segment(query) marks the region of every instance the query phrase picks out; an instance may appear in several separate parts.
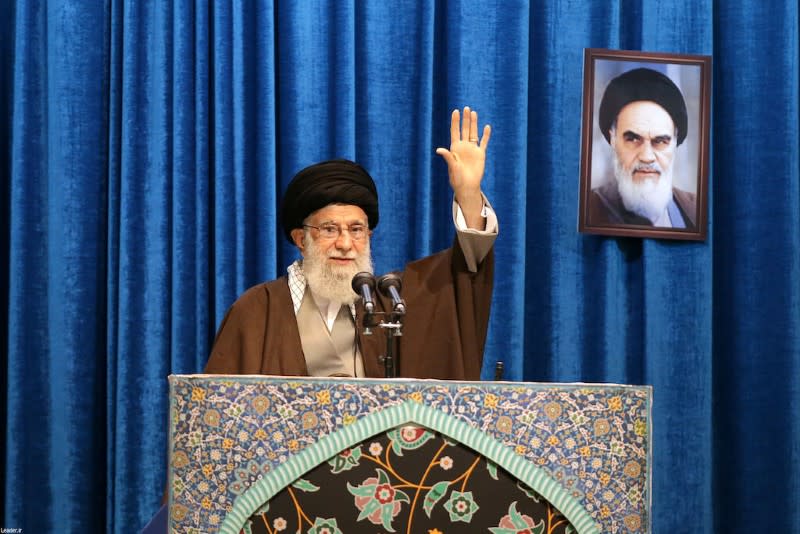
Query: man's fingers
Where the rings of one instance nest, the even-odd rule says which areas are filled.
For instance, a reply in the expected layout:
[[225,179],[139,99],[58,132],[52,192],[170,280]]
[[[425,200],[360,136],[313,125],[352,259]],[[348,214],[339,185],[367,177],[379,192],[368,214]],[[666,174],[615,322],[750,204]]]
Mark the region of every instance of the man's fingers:
[[465,106],[463,112],[463,116],[462,120],[461,135],[460,139],[464,141],[470,140],[471,136],[472,113],[469,106]]
[[491,128],[488,124],[484,126],[483,133],[480,143],[480,147],[486,151],[491,135]]
[[450,130],[451,140],[451,145],[460,140],[461,139],[460,132],[460,117],[459,110],[455,109],[451,115],[451,126]]
[[478,116],[476,111],[471,111],[471,117],[469,133],[469,141],[477,143],[479,138],[478,137]]
[[444,148],[436,148],[436,154],[442,156],[448,166],[451,166],[455,161],[453,154],[448,150]]

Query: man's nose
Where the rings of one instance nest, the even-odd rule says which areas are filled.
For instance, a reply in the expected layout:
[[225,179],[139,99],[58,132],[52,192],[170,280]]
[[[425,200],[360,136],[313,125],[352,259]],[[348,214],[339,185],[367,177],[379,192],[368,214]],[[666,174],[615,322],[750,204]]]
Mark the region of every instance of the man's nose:
[[655,155],[653,150],[652,145],[649,141],[645,141],[642,145],[642,147],[640,151],[639,158],[642,162],[649,163],[655,161]]
[[341,229],[335,242],[336,248],[342,250],[349,250],[352,246],[352,239],[348,231],[344,229]]

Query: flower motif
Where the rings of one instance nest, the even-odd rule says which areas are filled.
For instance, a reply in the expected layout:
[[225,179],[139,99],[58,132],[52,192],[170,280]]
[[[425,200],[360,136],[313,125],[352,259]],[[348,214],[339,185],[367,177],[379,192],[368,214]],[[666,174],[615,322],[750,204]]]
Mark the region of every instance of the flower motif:
[[623,519],[623,522],[628,529],[632,531],[636,531],[640,529],[641,525],[641,518],[639,514],[630,514]]
[[609,398],[608,401],[608,406],[611,411],[620,411],[622,408],[622,401],[621,397],[617,396]]
[[594,426],[594,434],[599,437],[607,434],[610,430],[610,425],[608,419],[602,418],[595,421]]
[[312,527],[308,530],[308,534],[342,534],[342,531],[338,528],[336,518],[321,518],[317,517]]
[[366,479],[358,486],[353,486],[348,482],[348,490],[355,498],[355,505],[361,512],[356,520],[360,521],[366,518],[373,524],[382,525],[384,529],[390,532],[394,532],[392,525],[393,519],[399,514],[402,504],[411,502],[409,496],[401,490],[395,488],[390,484],[388,475],[382,469],[376,469],[378,476]]
[[472,521],[472,517],[479,508],[473,497],[472,492],[463,492],[453,491],[448,501],[444,504],[444,508],[448,511],[451,522],[459,521],[468,523]]
[[195,387],[192,388],[191,399],[193,402],[201,402],[205,400],[206,391],[201,388]]
[[185,467],[189,464],[189,459],[185,452],[181,451],[178,451],[173,454],[172,463],[174,467],[179,469]]
[[641,419],[634,420],[634,431],[637,436],[645,436],[647,432],[647,422]]
[[551,420],[555,420],[559,418],[562,413],[562,407],[560,403],[554,401],[546,404],[543,409],[546,416]]
[[511,433],[512,429],[512,421],[510,417],[504,415],[499,417],[496,422],[496,426],[497,430],[503,433]]
[[318,416],[314,412],[310,411],[304,413],[302,417],[301,422],[303,429],[306,430],[316,427],[318,423]]
[[327,405],[331,403],[331,399],[330,390],[317,391],[316,395],[317,403],[320,405]]
[[273,522],[273,526],[274,530],[278,531],[282,531],[286,529],[287,527],[287,521],[282,517],[277,517]]
[[508,514],[501,519],[497,527],[493,527],[489,529],[492,534],[543,534],[546,525],[542,519],[537,525],[533,518],[527,515],[521,514],[516,510],[516,501],[509,506]]
[[439,466],[444,470],[448,470],[452,468],[454,464],[453,463],[453,459],[448,456],[443,456],[439,461]]
[[382,453],[383,449],[382,445],[381,444],[377,442],[372,442],[369,447],[369,451],[371,455],[376,457],[380,455]]
[[493,409],[497,407],[499,398],[496,395],[488,392],[484,398],[484,405],[486,408]]
[[351,414],[345,414],[343,417],[343,424],[345,425],[349,425],[354,423],[357,421],[357,417]]
[[641,472],[641,467],[639,463],[635,460],[631,460],[624,466],[623,471],[626,475],[630,477],[635,478],[639,476]]
[[259,395],[252,399],[251,404],[253,408],[257,414],[262,415],[268,410],[271,403],[269,399],[263,395]]
[[203,420],[205,424],[209,426],[214,427],[218,426],[220,421],[220,415],[218,411],[213,409],[209,409],[204,413]]
[[171,511],[172,518],[176,521],[180,522],[186,517],[188,513],[188,509],[184,506],[180,504],[173,504]]

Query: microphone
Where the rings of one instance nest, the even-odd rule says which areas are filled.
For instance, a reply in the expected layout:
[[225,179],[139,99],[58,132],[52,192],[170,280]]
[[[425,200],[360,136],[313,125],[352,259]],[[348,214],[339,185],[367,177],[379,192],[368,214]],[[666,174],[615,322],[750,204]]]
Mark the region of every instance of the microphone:
[[399,292],[401,288],[401,279],[397,274],[389,273],[382,276],[377,279],[377,286],[380,292],[386,297],[391,299],[393,303],[393,310],[396,314],[401,315],[405,314],[405,303],[400,296]]
[[370,272],[358,272],[353,278],[351,284],[353,290],[362,297],[366,314],[372,314],[374,311],[374,301],[372,294],[375,290],[376,285],[375,278]]

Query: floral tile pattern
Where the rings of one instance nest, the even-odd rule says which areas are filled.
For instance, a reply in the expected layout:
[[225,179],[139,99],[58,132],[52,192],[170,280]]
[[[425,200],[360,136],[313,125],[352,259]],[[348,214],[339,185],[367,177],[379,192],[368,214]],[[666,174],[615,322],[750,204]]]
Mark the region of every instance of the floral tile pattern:
[[[576,500],[603,533],[649,532],[650,496],[651,387],[643,386],[341,379],[196,376],[170,376],[171,404],[170,481],[170,531],[177,533],[218,532],[226,518],[254,486],[323,437],[333,435],[367,417],[409,403],[417,403],[479,431],[545,473]],[[470,495],[449,493],[450,514],[464,518],[471,512]],[[357,464],[359,459],[336,454],[326,459],[331,469],[345,470]],[[406,506],[401,495],[393,492],[391,500],[375,509],[389,517],[398,506]],[[496,528],[514,529],[525,517],[509,508],[506,523]],[[317,518],[314,532],[336,531],[334,518]],[[406,435],[405,442],[414,443],[414,436]]]

